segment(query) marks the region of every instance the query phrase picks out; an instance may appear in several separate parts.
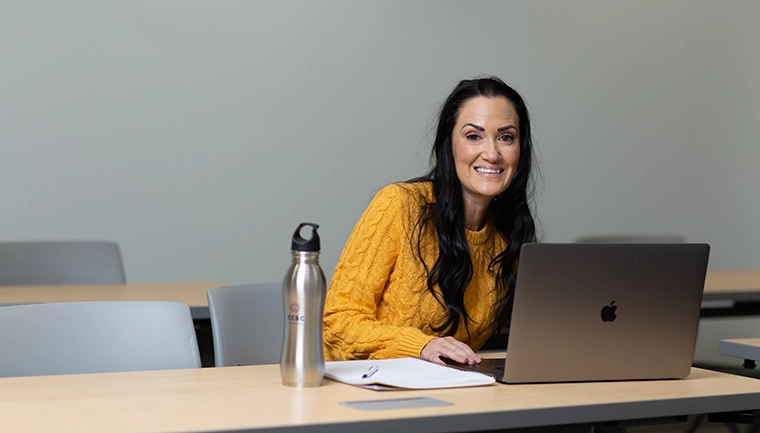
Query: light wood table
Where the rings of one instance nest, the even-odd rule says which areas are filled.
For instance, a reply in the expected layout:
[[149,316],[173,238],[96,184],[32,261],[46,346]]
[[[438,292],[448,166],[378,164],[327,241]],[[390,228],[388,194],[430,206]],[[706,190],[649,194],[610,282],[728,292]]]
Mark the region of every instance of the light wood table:
[[[377,392],[324,379],[323,387],[300,389],[281,386],[278,365],[59,376],[43,376],[0,379],[0,418],[4,430],[19,433],[33,432],[122,433],[205,432],[334,432],[387,431],[396,433],[413,432],[453,432],[576,424],[700,413],[727,412],[760,408],[760,380],[694,368],[687,379],[678,380],[525,385],[496,384],[482,387],[431,390]],[[377,400],[412,399],[422,397],[437,399],[452,404],[443,406],[365,411],[345,406],[340,403]]]
[[760,338],[742,338],[740,339],[722,339],[719,343],[719,353],[722,355],[735,357],[743,359],[745,368],[756,368],[756,361],[760,360]]
[[63,302],[98,301],[127,300],[153,300],[182,302],[190,306],[194,319],[209,319],[206,291],[211,288],[225,285],[227,283],[215,282],[190,282],[188,283],[148,283],[73,285],[42,285],[0,286],[0,304],[17,304]]
[[746,301],[760,301],[760,271],[709,271],[706,277],[703,300],[723,300]]
[[760,271],[747,270],[749,271],[708,271],[706,278],[703,296],[703,302],[702,317],[716,317],[760,315]]
[[[10,304],[110,300],[167,300],[187,303],[193,311],[194,319],[208,319],[208,310],[206,291],[210,288],[228,284],[220,282],[192,283],[141,283],[94,285],[50,285],[28,286],[0,286],[0,304]],[[760,271],[711,271],[707,273],[703,298],[704,301],[727,301],[732,303],[760,305]]]

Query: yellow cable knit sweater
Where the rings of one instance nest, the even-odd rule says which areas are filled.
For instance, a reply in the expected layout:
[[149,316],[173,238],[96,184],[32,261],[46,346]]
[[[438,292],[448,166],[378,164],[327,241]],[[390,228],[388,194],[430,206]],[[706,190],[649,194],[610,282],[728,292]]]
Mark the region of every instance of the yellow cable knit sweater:
[[[427,287],[425,269],[412,249],[411,236],[424,204],[434,201],[431,182],[390,184],[378,192],[356,225],[347,242],[337,265],[327,293],[324,316],[324,346],[326,360],[369,359],[404,357],[419,357],[422,349],[432,339],[443,334],[432,331],[431,325],[441,325],[445,320],[447,309],[434,298]],[[480,232],[466,231],[473,267],[474,276],[464,298],[467,312],[474,321],[469,323],[469,336],[462,321],[454,337],[477,350],[490,335],[489,327],[495,316],[495,307],[499,297],[495,289],[495,272],[487,270],[491,259],[505,249],[505,243],[489,222]],[[436,237],[428,234],[423,237],[422,248],[425,261],[430,268],[434,263],[438,250]]]

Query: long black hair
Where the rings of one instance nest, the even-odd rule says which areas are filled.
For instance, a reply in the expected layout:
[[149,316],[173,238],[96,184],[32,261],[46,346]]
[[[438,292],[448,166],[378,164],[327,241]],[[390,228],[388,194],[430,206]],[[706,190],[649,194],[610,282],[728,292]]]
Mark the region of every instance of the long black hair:
[[[432,169],[425,175],[409,182],[432,182],[435,202],[427,205],[418,221],[411,241],[427,272],[427,289],[448,309],[447,320],[434,330],[451,336],[456,333],[462,321],[467,330],[470,318],[464,304],[464,294],[473,276],[472,262],[465,233],[463,193],[461,183],[457,175],[452,148],[452,133],[464,103],[473,98],[481,96],[489,98],[502,97],[511,102],[519,118],[520,156],[517,168],[509,187],[490,204],[487,215],[498,233],[506,242],[506,249],[493,258],[488,267],[496,272],[495,286],[500,296],[492,329],[500,329],[509,323],[516,278],[516,264],[521,246],[535,239],[535,225],[528,200],[533,162],[533,147],[528,109],[521,96],[512,88],[497,77],[488,77],[460,81],[445,101],[441,108],[431,155]],[[439,251],[435,262],[431,268],[424,261],[421,249],[423,235],[432,224],[437,237]],[[440,299],[434,287],[437,283],[444,299]]]

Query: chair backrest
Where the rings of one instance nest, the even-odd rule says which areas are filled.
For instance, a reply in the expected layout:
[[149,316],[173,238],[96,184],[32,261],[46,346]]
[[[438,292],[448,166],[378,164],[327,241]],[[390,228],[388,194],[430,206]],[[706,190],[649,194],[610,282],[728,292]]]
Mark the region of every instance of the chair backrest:
[[97,302],[48,303],[0,307],[0,376],[24,376],[192,368],[199,368],[201,364],[194,326],[188,304],[176,302],[154,301],[101,301]]
[[280,362],[283,337],[284,317],[282,287],[282,283],[264,283],[248,285],[236,285],[213,288],[207,291],[214,347],[215,363],[216,367],[242,365],[271,364]]
[[0,285],[85,284],[125,284],[126,277],[118,244],[112,242],[90,241],[31,241],[29,242],[0,242]]
[[687,241],[682,235],[662,234],[607,234],[605,235],[592,235],[580,237],[576,239],[576,242],[581,243],[683,243]]

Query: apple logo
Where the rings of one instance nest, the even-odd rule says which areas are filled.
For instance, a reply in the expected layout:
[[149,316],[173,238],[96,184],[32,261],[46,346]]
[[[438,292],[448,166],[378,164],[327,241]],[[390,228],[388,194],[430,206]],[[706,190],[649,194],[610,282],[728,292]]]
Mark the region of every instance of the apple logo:
[[601,318],[603,322],[611,322],[615,320],[617,316],[615,311],[617,308],[617,306],[613,305],[616,302],[613,300],[608,306],[604,306],[601,310]]

